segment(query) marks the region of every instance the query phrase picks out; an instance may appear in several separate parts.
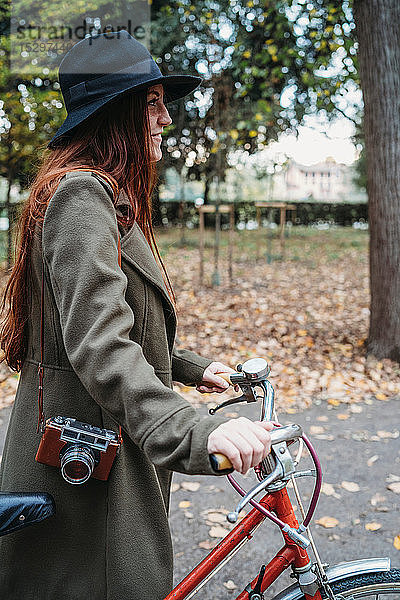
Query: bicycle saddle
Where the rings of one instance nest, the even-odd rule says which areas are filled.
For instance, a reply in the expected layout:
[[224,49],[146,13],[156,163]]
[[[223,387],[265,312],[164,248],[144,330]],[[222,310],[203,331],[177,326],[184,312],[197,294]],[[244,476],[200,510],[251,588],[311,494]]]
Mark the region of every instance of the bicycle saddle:
[[43,520],[55,514],[55,505],[53,497],[47,493],[14,493],[0,492],[0,536],[8,534]]

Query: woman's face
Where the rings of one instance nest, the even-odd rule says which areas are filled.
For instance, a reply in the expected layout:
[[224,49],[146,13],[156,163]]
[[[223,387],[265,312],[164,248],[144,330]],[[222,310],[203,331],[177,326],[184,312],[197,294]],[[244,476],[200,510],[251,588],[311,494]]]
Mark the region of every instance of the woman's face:
[[173,122],[164,104],[163,97],[164,92],[162,84],[157,84],[147,89],[147,103],[149,119],[152,144],[152,162],[156,162],[162,158],[161,143],[162,140],[161,133],[164,127],[169,125]]

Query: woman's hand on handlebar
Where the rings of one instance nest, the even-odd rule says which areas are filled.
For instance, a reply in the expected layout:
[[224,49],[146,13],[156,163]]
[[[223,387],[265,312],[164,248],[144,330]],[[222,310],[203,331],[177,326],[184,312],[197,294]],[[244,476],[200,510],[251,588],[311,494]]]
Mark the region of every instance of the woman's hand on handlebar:
[[256,466],[270,452],[271,442],[270,432],[274,426],[271,422],[252,421],[244,417],[241,417],[236,419],[232,419],[222,424],[209,434],[207,449],[209,454],[216,453],[220,453],[226,456],[230,461],[235,470],[244,474],[252,467]]
[[[214,361],[204,371],[202,381],[196,386],[196,390],[202,393],[211,393],[215,392],[220,393],[225,391],[229,388],[230,382],[228,381],[230,373],[235,373],[236,371],[230,367],[220,362]],[[234,387],[235,391],[239,391],[239,386],[235,385]],[[217,375],[222,373],[224,377]]]

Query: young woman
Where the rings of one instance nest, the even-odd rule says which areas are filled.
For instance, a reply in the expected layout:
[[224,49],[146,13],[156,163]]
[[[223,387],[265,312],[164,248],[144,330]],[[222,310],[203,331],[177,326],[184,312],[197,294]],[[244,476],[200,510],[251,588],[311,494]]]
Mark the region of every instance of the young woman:
[[[164,102],[184,96],[197,87],[201,79],[187,75],[163,77],[147,49],[125,32],[86,39],[75,45],[62,62],[58,75],[69,115],[50,144],[21,217],[19,251],[4,297],[5,318],[1,329],[1,344],[7,364],[21,374],[4,450],[1,474],[1,491],[45,491],[53,494],[58,512],[55,518],[0,540],[0,597],[12,600],[162,600],[172,588],[172,548],[167,519],[171,470],[191,474],[213,474],[208,454],[216,451],[227,455],[236,469],[244,473],[268,453],[270,423],[252,423],[246,419],[202,418],[172,387],[172,380],[196,386],[200,392],[223,391],[228,385],[217,373],[233,369],[175,346],[176,320],[174,295],[156,244],[151,223],[151,194],[155,181],[155,163],[161,159],[161,132],[172,122]],[[64,416],[117,433],[121,426],[123,443],[106,482],[91,476],[83,485],[72,485],[63,479],[59,468],[34,460],[41,436],[37,431],[38,400],[46,417]],[[121,267],[118,260],[120,239]]]

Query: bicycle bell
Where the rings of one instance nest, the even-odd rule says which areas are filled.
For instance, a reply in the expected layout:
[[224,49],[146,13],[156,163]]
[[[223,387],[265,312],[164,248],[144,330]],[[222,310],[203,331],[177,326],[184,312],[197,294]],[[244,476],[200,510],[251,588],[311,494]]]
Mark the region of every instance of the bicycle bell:
[[270,371],[270,368],[266,360],[262,358],[254,358],[248,360],[244,363],[237,366],[237,370],[238,372],[230,374],[230,380],[233,385],[238,384],[242,391],[243,392],[241,396],[230,399],[214,407],[209,409],[209,414],[213,415],[220,409],[233,404],[244,402],[256,402],[258,398],[255,390],[256,384],[265,381]]
[[[267,362],[264,358],[253,358],[248,360],[244,363],[237,366],[237,370],[241,374],[237,377],[241,379],[239,380],[243,380],[243,376],[248,380],[255,383],[264,379],[268,376],[270,372],[270,368]],[[233,382],[236,377],[232,374],[231,378]]]

